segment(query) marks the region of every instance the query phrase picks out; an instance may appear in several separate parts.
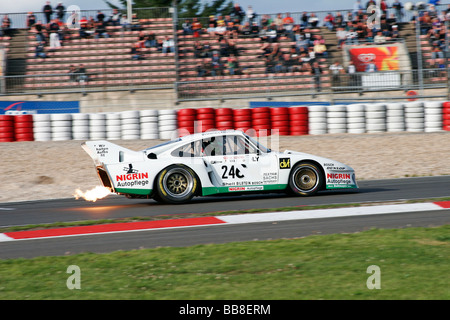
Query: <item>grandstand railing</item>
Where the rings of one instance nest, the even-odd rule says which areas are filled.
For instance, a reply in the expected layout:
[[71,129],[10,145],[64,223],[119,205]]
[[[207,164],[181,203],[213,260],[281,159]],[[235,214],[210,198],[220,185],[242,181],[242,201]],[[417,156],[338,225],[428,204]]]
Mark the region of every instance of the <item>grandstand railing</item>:
[[[328,74],[320,76],[320,86],[314,76],[284,76],[280,74],[270,74],[265,77],[254,78],[250,77],[227,79],[188,81],[176,82],[178,102],[191,101],[224,100],[248,98],[262,98],[269,98],[285,96],[315,96],[321,94],[344,93],[356,93],[361,94],[371,92],[402,91],[429,89],[447,89],[445,94],[442,94],[438,97],[447,97],[450,92],[450,85],[449,80],[450,68],[444,69],[430,69],[403,71],[358,72],[353,74]],[[423,81],[423,86],[418,82],[421,74]],[[238,84],[245,81],[245,86]]]

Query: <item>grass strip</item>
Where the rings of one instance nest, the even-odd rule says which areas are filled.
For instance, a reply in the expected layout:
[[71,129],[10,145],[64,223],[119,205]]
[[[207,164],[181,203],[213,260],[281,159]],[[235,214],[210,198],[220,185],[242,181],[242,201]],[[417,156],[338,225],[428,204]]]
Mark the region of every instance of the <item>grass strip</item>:
[[[450,225],[432,228],[376,229],[350,234],[314,235],[303,238],[202,245],[180,248],[167,247],[116,252],[105,254],[86,253],[67,256],[0,260],[0,300],[31,299],[45,300],[62,299],[70,300],[109,299],[131,300],[135,299],[170,300],[194,299],[199,300],[244,300],[248,299],[269,300],[354,300],[413,299],[450,300],[450,279],[447,275],[450,262]],[[68,290],[66,283],[71,274],[66,271],[73,265],[80,267],[80,289]],[[372,274],[367,270],[372,264],[380,268],[379,289],[368,289],[367,282]]]

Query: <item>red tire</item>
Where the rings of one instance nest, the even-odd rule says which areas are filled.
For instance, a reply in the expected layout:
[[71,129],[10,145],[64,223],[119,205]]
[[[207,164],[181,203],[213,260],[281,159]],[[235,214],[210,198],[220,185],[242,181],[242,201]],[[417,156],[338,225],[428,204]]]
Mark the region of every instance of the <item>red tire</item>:
[[270,119],[255,119],[252,121],[252,125],[255,126],[270,126],[271,122],[270,123]]
[[14,142],[15,141],[14,138],[0,138],[0,143],[3,142]]
[[178,121],[177,124],[178,124],[178,128],[185,127],[193,127],[194,125],[194,121]]
[[210,125],[214,126],[216,122],[215,121],[214,119],[210,120],[212,119],[206,119],[202,120],[198,120],[194,123],[204,125]]
[[308,107],[289,107],[288,110],[290,115],[297,114],[308,114]]
[[13,128],[14,128],[14,122],[12,121],[0,121],[0,127]]
[[252,118],[253,120],[258,119],[270,119],[270,113],[264,113],[260,112],[262,113],[256,113],[252,115]]
[[215,121],[217,122],[232,121],[230,122],[234,121],[234,117],[231,115],[222,115],[220,116],[216,116]]
[[12,139],[10,138],[14,139],[15,135],[14,132],[3,132],[5,133],[0,133],[0,139]]
[[270,113],[270,108],[268,107],[258,107],[256,108],[252,108],[251,111],[252,109],[252,114],[261,113]]
[[8,115],[0,115],[0,122],[3,121],[14,121],[14,116]]
[[272,122],[283,121],[289,121],[290,119],[289,115],[277,115],[273,116],[272,114],[271,119]]
[[233,109],[233,114],[235,117],[238,116],[251,116],[252,114],[252,113],[251,109]]
[[18,134],[28,134],[33,133],[33,128],[31,127],[27,128],[25,127],[23,128],[16,128],[14,132],[15,132],[16,136]]
[[177,116],[177,120],[180,121],[195,121],[196,119],[196,117],[195,116],[183,115],[179,115],[181,116]]
[[34,135],[29,133],[25,133],[21,134],[16,134],[15,139],[16,137],[16,141],[34,141]]
[[201,113],[203,114],[197,114],[196,120],[197,118],[197,120],[210,119],[215,119],[215,114]]
[[187,108],[189,109],[181,109],[177,111],[177,115],[180,116],[194,116],[196,115],[196,111],[195,109],[191,109]]
[[270,113],[272,116],[287,115],[289,114],[289,112],[288,108],[284,107],[276,107],[274,108],[270,108]]
[[233,116],[233,109],[229,108],[220,108],[215,110],[215,115],[218,116]]
[[18,115],[14,116],[14,121],[17,122],[33,122],[33,116],[29,114],[25,114],[27,115]]
[[214,115],[215,113],[215,109],[213,108],[200,108],[198,109],[197,110],[197,115],[204,114],[210,114]]
[[308,120],[309,117],[308,114],[304,114],[298,113],[300,114],[291,114],[289,118],[291,121],[302,120]]
[[0,133],[14,132],[14,128],[12,127],[0,126]]

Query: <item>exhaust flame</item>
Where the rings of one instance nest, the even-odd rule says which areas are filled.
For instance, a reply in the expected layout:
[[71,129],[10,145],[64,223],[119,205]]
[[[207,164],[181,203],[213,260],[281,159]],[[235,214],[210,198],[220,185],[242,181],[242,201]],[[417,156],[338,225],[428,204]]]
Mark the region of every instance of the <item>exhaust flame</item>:
[[75,192],[74,196],[77,200],[81,198],[85,199],[87,201],[95,202],[99,199],[103,199],[111,193],[110,189],[102,186],[98,186],[93,189],[84,192],[79,189],[76,189]]

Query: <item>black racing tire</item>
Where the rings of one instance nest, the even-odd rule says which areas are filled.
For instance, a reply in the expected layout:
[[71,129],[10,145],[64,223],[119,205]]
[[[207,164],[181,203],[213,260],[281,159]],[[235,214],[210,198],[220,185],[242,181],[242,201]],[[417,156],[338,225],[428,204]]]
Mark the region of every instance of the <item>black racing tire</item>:
[[292,169],[290,173],[289,180],[289,185],[290,189],[294,194],[302,196],[309,196],[314,195],[321,189],[324,182],[324,176],[320,167],[316,164],[309,162],[302,162],[295,165]]
[[186,166],[182,165],[171,165],[160,172],[157,177],[156,184],[156,199],[167,203],[178,204],[185,203],[191,200],[196,193],[199,186],[198,178],[197,177],[193,170]]

